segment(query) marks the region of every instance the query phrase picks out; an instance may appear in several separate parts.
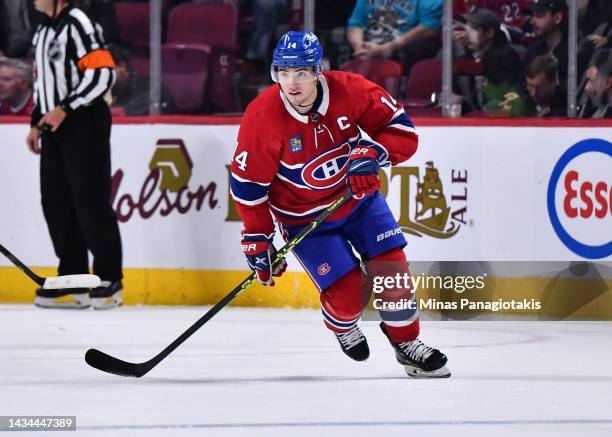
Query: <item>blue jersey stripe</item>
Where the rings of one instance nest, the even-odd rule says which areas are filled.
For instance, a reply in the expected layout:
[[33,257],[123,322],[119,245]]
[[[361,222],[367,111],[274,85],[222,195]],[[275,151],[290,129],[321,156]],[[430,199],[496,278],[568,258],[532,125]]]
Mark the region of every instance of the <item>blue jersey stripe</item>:
[[302,167],[298,168],[289,168],[283,165],[282,161],[279,167],[278,174],[284,178],[299,186],[306,188],[309,188],[304,182],[301,175],[302,171]]
[[342,329],[347,329],[352,327],[356,325],[359,319],[356,320],[348,323],[339,322],[331,318],[326,312],[322,310],[322,313],[327,321],[332,325]]
[[398,116],[392,120],[390,121],[388,125],[399,124],[405,125],[405,126],[409,127],[414,128],[414,124],[413,123],[408,116],[404,113],[403,113]]
[[391,311],[379,310],[380,315],[383,321],[392,322],[396,322],[409,321],[415,314],[417,310],[416,308],[416,304],[414,304],[414,308],[407,308],[397,311]]
[[267,194],[270,186],[263,186],[259,184],[251,182],[243,182],[236,179],[232,176],[230,180],[230,185],[231,191],[236,198],[244,200],[250,202],[258,200],[265,197]]

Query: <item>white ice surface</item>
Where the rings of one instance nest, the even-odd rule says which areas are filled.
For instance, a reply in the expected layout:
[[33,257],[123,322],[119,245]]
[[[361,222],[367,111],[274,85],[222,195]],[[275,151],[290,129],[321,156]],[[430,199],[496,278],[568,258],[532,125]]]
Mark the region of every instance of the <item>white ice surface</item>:
[[37,309],[29,306],[1,305],[0,310],[0,415],[77,415],[78,435],[159,436],[433,436],[612,436],[612,323],[572,322],[422,322],[421,339],[447,353],[453,377],[440,380],[407,379],[375,322],[362,322],[372,353],[367,363],[355,363],[343,355],[333,336],[322,326],[319,311],[226,308],[147,375],[137,380],[105,374],[86,365],[82,356],[90,346],[130,361],[143,361],[155,355],[204,313],[207,308],[123,308],[104,312]]

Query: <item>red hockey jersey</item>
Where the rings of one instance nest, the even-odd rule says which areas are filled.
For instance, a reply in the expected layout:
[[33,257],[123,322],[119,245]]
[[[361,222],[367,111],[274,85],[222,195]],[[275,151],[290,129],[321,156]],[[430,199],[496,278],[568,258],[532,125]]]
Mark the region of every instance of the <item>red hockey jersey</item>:
[[478,8],[482,8],[489,9],[497,14],[500,23],[512,27],[521,28],[529,17],[522,12],[530,5],[530,1],[526,0],[453,0],[453,16],[461,15],[472,12]]
[[[274,229],[271,210],[279,222],[290,225],[308,222],[346,191],[346,176],[350,151],[365,133],[387,150],[392,165],[404,161],[416,152],[418,138],[413,124],[402,108],[384,89],[356,74],[336,71],[322,73],[318,85],[318,97],[312,110],[304,115],[297,112],[286,99],[278,84],[273,85],[256,98],[246,109],[238,135],[238,143],[233,159],[230,186],[231,192],[248,233],[272,234]],[[349,213],[358,201],[350,200],[328,220],[335,220]]]

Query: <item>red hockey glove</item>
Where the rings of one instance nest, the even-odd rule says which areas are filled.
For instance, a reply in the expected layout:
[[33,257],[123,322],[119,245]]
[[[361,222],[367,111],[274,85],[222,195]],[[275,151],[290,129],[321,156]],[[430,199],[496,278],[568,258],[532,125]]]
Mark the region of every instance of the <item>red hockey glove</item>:
[[370,194],[380,189],[380,180],[377,175],[380,169],[380,164],[378,160],[379,156],[379,152],[374,148],[367,145],[361,145],[361,140],[359,145],[352,150],[349,159],[349,166],[347,174],[347,184],[354,197],[362,198],[365,195]]
[[372,140],[362,138],[358,140],[357,146],[352,151],[349,157],[349,168],[347,174],[347,185],[356,198],[360,198],[365,195],[370,194],[380,189],[380,180],[378,176],[380,168],[390,165],[388,158],[388,152],[382,145]]
[[247,234],[243,232],[241,245],[243,252],[246,256],[249,267],[252,271],[256,272],[258,280],[264,285],[274,286],[274,282],[273,277],[280,277],[288,267],[284,257],[273,269],[272,264],[275,258],[276,251],[271,241],[272,239],[262,234]]

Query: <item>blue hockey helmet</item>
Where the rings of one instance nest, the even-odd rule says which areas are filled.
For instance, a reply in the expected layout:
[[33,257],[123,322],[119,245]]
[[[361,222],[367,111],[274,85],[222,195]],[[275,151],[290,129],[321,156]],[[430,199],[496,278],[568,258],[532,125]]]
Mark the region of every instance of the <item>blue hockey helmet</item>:
[[312,67],[317,75],[321,71],[321,67],[323,56],[323,50],[317,37],[314,33],[301,31],[290,31],[281,37],[273,52],[272,63],[272,69],[276,70],[281,67],[289,68],[308,67]]

